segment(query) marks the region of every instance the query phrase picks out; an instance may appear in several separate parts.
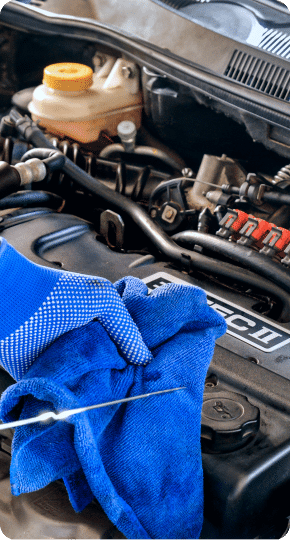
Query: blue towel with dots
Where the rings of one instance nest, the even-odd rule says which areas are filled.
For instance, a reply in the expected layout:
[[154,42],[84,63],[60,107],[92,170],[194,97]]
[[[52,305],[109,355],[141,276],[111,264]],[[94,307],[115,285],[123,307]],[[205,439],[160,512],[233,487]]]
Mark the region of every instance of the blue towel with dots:
[[184,390],[99,409],[73,416],[64,421],[33,424],[16,429],[12,446],[11,489],[14,495],[38,490],[56,479],[63,479],[72,505],[76,511],[81,511],[95,496],[113,523],[127,538],[199,538],[203,514],[203,482],[200,443],[200,421],[203,389],[206,372],[214,350],[215,339],[225,333],[225,320],[207,305],[205,293],[200,288],[176,284],[166,285],[148,294],[147,286],[137,278],[127,277],[112,285],[105,280],[39,267],[27,261],[2,239],[0,254],[0,284],[3,302],[0,319],[1,363],[18,381],[3,393],[0,405],[0,415],[3,421],[27,418],[48,410],[60,411],[186,385]]

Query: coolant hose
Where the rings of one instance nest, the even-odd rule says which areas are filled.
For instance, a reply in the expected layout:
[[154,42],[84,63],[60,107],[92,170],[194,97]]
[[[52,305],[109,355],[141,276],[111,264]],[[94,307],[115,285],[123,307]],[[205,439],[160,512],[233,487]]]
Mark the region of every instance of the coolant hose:
[[29,150],[22,157],[21,161],[25,161],[34,157],[41,159],[48,165],[51,171],[59,169],[70,177],[80,186],[104,201],[117,211],[127,215],[142,231],[159,252],[172,261],[186,267],[190,267],[191,261],[191,256],[196,254],[188,250],[182,249],[172,240],[168,236],[159,225],[152,220],[144,209],[136,203],[119,193],[114,191],[103,184],[97,179],[92,177],[55,148],[51,149],[51,144],[47,141],[50,148],[37,148]]
[[55,194],[44,191],[20,191],[15,193],[0,200],[0,210],[9,209],[9,208],[46,207],[56,210],[61,209],[64,204],[64,200],[59,196]]
[[[136,203],[119,193],[112,190],[88,174],[60,152],[46,138],[39,128],[34,126],[33,133],[29,141],[36,143],[33,139],[37,129],[40,130],[42,147],[30,150],[22,157],[22,161],[35,157],[42,159],[54,171],[54,158],[56,167],[68,175],[80,186],[103,200],[112,208],[128,216],[140,229],[146,236],[153,246],[169,261],[187,269],[195,269],[232,279],[234,278],[253,287],[270,292],[271,287],[267,279],[276,284],[272,294],[283,303],[283,319],[289,318],[290,311],[288,295],[284,291],[290,292],[290,277],[286,271],[264,256],[256,253],[246,247],[234,245],[239,251],[238,262],[244,266],[248,266],[252,271],[256,272],[257,276],[243,269],[239,269],[233,265],[219,261],[218,264],[211,258],[178,246],[173,239],[168,236],[159,225],[152,220],[144,209]],[[189,231],[199,236],[184,242],[192,244],[198,242],[197,238],[219,240],[223,246],[228,243],[231,252],[226,255],[235,260],[235,249],[231,249],[233,244],[215,237]],[[15,111],[15,118],[21,118],[19,112]],[[263,281],[262,276],[268,278]]]
[[[180,172],[186,166],[182,159],[173,158],[165,152],[157,148],[153,148],[148,146],[135,146],[134,150],[130,153],[133,155],[141,155],[149,157],[157,158],[173,169]],[[120,143],[109,145],[102,150],[99,155],[100,158],[107,159],[114,153],[122,153],[126,152],[125,148]]]
[[39,147],[43,147],[55,149],[55,147],[48,140],[45,135],[37,125],[37,124],[32,121],[30,117],[26,115],[25,117],[19,113],[16,109],[12,108],[10,112],[9,116],[11,120],[15,125],[15,126],[18,131],[26,141],[31,142],[34,146]]
[[266,256],[246,247],[215,236],[191,230],[176,233],[172,238],[177,242],[183,245],[192,247],[197,244],[203,247],[237,262],[241,265],[248,268],[259,276],[263,276],[289,293],[290,293],[290,276],[288,270],[277,264]]
[[[280,287],[266,279],[247,270],[222,261],[217,262],[211,258],[189,250],[180,248],[148,215],[143,208],[122,195],[111,190],[86,173],[67,158],[65,158],[65,163],[61,170],[66,173],[84,188],[103,199],[117,210],[126,213],[146,235],[153,245],[157,248],[159,252],[169,260],[190,269],[197,269],[207,273],[211,273],[229,279],[233,279],[238,281],[260,291],[266,291],[280,302],[283,307],[279,319],[287,322],[290,318],[290,296],[286,293],[282,283]],[[53,152],[49,149],[40,148],[42,149],[31,149],[23,156],[22,161],[34,157],[43,159],[45,163],[49,162],[53,170]],[[54,149],[56,161],[59,163],[58,150]],[[248,248],[242,247],[240,249],[248,252]],[[276,271],[277,265],[273,263]]]

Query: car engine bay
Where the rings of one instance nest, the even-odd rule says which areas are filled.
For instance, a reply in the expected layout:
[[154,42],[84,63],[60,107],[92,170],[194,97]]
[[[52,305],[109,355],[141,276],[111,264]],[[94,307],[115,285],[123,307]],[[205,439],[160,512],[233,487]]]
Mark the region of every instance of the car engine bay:
[[[1,134],[0,145],[0,234],[23,255],[35,263],[53,268],[103,277],[113,282],[129,274],[142,279],[151,290],[165,283],[185,283],[199,286],[206,291],[209,304],[226,318],[228,332],[218,340],[206,380],[202,421],[202,443],[205,499],[204,522],[201,538],[280,538],[288,528],[290,476],[290,407],[289,403],[290,375],[290,154],[287,128],[274,122],[271,129],[282,138],[265,144],[264,135],[267,128],[253,116],[243,123],[235,111],[230,114],[222,101],[218,107],[207,94],[202,95],[172,72],[171,76],[157,65],[136,59],[133,53],[89,35],[85,39],[75,28],[70,37],[53,28],[54,17],[47,21],[47,32],[36,29],[35,19],[44,17],[39,9],[11,2],[12,7],[1,13],[0,58]],[[31,113],[32,94],[41,83],[44,67],[58,63],[78,63],[92,68],[95,78],[107,83],[108,99],[115,87],[123,87],[128,94],[140,95],[143,110],[132,117],[132,108],[117,114],[116,126],[104,121],[94,141],[81,141],[63,132],[61,127],[48,127]],[[123,538],[95,501],[78,515],[71,509],[62,482],[57,482],[38,492],[12,497],[10,492],[9,471],[11,431],[0,436],[0,525],[3,533],[12,538]],[[1,369],[0,392],[15,381]],[[41,175],[30,159],[44,162],[45,172]],[[21,16],[32,19],[27,30]]]

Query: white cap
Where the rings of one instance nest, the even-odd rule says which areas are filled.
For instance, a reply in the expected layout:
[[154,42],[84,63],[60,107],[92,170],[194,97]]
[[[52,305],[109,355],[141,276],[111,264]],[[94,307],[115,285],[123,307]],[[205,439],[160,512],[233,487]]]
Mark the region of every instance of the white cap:
[[126,142],[130,141],[135,138],[137,134],[137,130],[135,125],[134,122],[130,121],[123,121],[118,124],[117,129],[118,135],[123,143]]

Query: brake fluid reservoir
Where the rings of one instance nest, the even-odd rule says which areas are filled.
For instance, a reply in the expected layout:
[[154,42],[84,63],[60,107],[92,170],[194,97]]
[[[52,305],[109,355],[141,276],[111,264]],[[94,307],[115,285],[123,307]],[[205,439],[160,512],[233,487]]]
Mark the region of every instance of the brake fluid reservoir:
[[61,63],[48,66],[44,69],[43,83],[34,90],[32,100],[28,107],[34,121],[38,120],[40,125],[46,128],[50,132],[61,137],[67,136],[79,142],[88,143],[97,140],[101,131],[105,130],[112,136],[117,135],[117,125],[124,120],[132,120],[138,129],[141,124],[142,96],[139,87],[138,77],[129,70],[128,62],[121,58],[115,60],[111,58],[103,68],[96,73],[89,67],[81,64],[73,63]]

